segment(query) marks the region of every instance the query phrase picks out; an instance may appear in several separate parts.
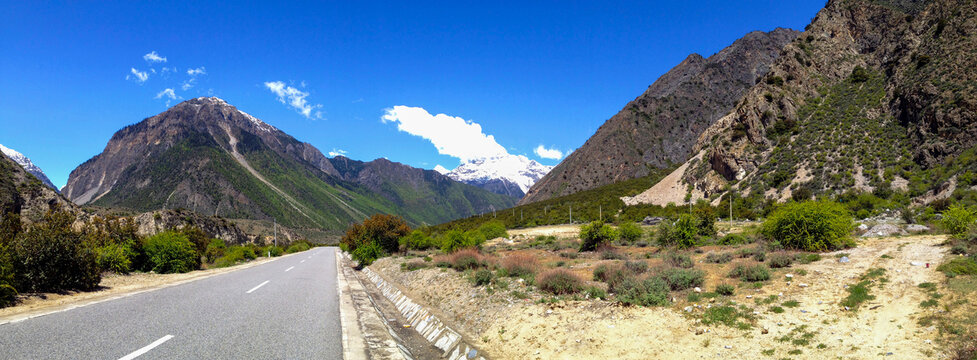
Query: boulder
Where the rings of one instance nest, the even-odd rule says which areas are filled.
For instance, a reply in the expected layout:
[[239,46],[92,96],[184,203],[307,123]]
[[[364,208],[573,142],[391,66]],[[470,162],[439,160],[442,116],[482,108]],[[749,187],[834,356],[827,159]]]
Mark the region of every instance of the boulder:
[[903,230],[897,226],[892,224],[880,224],[876,225],[863,234],[862,237],[885,237],[897,235],[906,235],[907,233]]
[[645,225],[657,225],[661,223],[664,219],[661,217],[654,217],[648,216],[643,219],[642,224]]

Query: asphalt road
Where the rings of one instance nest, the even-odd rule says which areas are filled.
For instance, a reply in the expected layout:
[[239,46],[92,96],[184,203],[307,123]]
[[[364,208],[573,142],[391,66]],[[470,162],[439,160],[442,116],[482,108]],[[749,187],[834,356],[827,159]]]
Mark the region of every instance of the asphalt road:
[[334,248],[315,248],[308,251],[279,259],[265,264],[175,286],[0,326],[0,359],[341,359],[342,355]]

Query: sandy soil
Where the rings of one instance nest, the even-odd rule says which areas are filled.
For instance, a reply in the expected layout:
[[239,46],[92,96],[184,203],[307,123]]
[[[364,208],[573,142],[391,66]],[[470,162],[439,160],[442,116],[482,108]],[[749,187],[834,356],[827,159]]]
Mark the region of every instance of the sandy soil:
[[197,280],[262,264],[277,259],[263,257],[247,263],[231,267],[215,269],[201,270],[180,274],[135,273],[128,275],[120,275],[112,273],[104,274],[97,290],[88,292],[73,291],[64,293],[41,293],[21,294],[17,305],[5,308],[0,308],[0,324],[13,321],[17,321],[45,314],[144,292]]
[[[562,301],[555,304],[538,303],[539,295],[530,291],[529,299],[519,300],[512,295],[526,288],[514,281],[505,289],[475,288],[453,270],[431,269],[403,272],[398,265],[403,259],[384,259],[374,264],[374,269],[396,283],[415,300],[442,310],[441,318],[461,331],[494,358],[533,359],[581,359],[604,358],[627,359],[667,358],[671,359],[726,358],[795,358],[856,359],[873,358],[918,359],[940,357],[940,350],[934,342],[938,335],[935,327],[923,328],[916,324],[919,317],[940,311],[940,306],[924,310],[919,304],[928,297],[917,285],[924,282],[943,284],[944,276],[934,269],[946,254],[945,236],[921,236],[863,239],[857,248],[845,250],[852,261],[840,264],[834,253],[824,254],[822,260],[775,271],[772,279],[760,289],[741,287],[730,299],[754,312],[756,320],[751,330],[741,330],[721,325],[706,326],[700,323],[701,311],[712,305],[707,301],[695,304],[684,301],[686,293],[674,293],[677,300],[673,306],[660,308],[626,307],[600,300]],[[888,282],[870,291],[877,298],[868,302],[856,312],[847,311],[838,303],[848,294],[844,286],[857,283],[860,276],[875,268],[885,268]],[[721,276],[737,263],[752,260],[738,259],[730,264],[704,264],[697,261],[696,267],[710,272],[704,288],[711,289],[719,282],[736,283]],[[794,331],[794,339],[801,333],[812,333],[807,346],[776,340],[805,325],[803,331]],[[794,299],[801,304],[778,315],[768,307]],[[590,264],[577,264],[572,270],[586,275],[599,259]],[[773,305],[758,305],[755,300],[778,295]],[[911,262],[930,263],[931,267],[911,265]],[[790,283],[784,275],[789,273],[794,276]],[[720,250],[705,247],[705,252]],[[555,260],[545,257],[544,263]]]

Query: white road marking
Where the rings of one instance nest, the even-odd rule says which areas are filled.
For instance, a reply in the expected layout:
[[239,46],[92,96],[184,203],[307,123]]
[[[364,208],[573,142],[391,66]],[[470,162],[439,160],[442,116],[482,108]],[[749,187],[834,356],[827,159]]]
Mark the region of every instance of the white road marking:
[[154,348],[160,345],[173,338],[173,335],[167,335],[163,337],[150,344],[127,355],[118,360],[131,360],[136,358],[148,352]]
[[270,282],[267,280],[265,281],[251,289],[246,292],[247,293],[249,294],[253,292],[261,287],[265,285]]
[[295,268],[293,267],[295,266],[292,266],[285,270],[285,272],[287,272]]
[[303,263],[307,260],[304,259],[299,262],[302,263]]

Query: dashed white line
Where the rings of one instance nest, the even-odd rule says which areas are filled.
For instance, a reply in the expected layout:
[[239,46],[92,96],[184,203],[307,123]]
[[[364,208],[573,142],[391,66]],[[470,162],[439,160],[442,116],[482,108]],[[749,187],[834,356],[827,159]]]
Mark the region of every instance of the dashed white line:
[[119,359],[120,360],[131,360],[136,358],[148,352],[154,348],[160,345],[174,337],[173,335],[167,335],[152,343],[129,354]]
[[288,268],[284,271],[287,272],[291,270],[294,269],[294,266]]
[[303,263],[307,260],[304,259],[299,262],[302,263]]
[[270,282],[267,280],[265,281],[251,289],[246,292],[248,294],[252,293],[253,292],[261,287],[265,285]]

